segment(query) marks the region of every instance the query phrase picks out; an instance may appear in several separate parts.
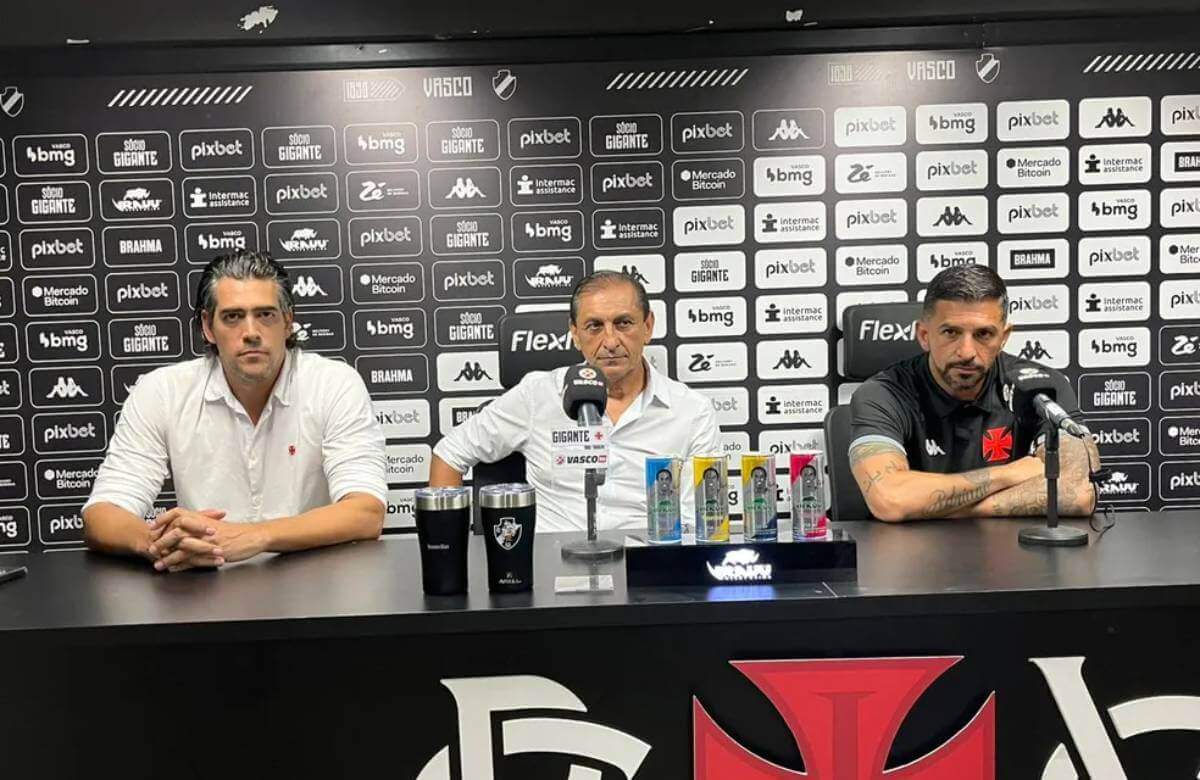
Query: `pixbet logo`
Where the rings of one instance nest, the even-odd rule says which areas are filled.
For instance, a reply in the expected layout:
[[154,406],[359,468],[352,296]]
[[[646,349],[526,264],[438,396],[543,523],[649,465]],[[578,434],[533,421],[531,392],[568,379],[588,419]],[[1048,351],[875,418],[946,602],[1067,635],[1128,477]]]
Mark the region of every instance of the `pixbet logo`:
[[322,200],[329,197],[328,186],[323,182],[317,185],[299,184],[290,184],[279,187],[275,190],[274,197],[275,203],[279,205],[287,202],[313,200]]
[[227,142],[219,140],[200,142],[192,144],[189,151],[191,159],[195,160],[212,159],[217,159],[240,156],[244,154],[243,142],[239,139]]
[[817,265],[815,260],[811,259],[801,260],[790,259],[785,261],[773,261],[767,264],[764,271],[766,279],[770,279],[774,276],[780,275],[799,274],[814,274],[817,270]]
[[34,242],[30,248],[30,261],[43,257],[58,257],[82,255],[85,253],[85,246],[82,238],[66,241],[56,238],[52,240],[42,240]]
[[655,186],[653,174],[648,172],[640,175],[636,175],[627,172],[622,174],[612,174],[603,178],[601,189],[604,194],[614,190],[626,191],[628,190],[649,189]]
[[81,425],[69,423],[50,425],[43,429],[42,441],[45,445],[55,441],[69,441],[81,439],[94,439],[97,435],[97,430],[94,422]]
[[894,132],[898,126],[895,117],[890,117],[885,119],[867,118],[854,120],[850,120],[844,123],[844,132],[847,136],[864,133],[868,134],[884,132]]
[[465,289],[494,286],[496,282],[494,271],[489,271],[477,273],[473,271],[460,272],[448,274],[442,279],[442,288],[444,293],[453,289]]
[[681,140],[685,145],[692,142],[699,141],[730,139],[734,138],[734,126],[729,122],[718,125],[707,123],[700,124],[694,123],[684,127],[681,132]]
[[1017,129],[1026,128],[1059,127],[1062,120],[1057,109],[1044,112],[1034,112],[1016,113],[1009,117],[1007,127],[1010,132]]
[[1008,218],[1009,222],[1015,222],[1021,220],[1030,220],[1057,219],[1060,213],[1058,204],[1042,205],[1034,204],[1027,206],[1018,206],[1010,208],[1008,212]]
[[130,301],[163,299],[169,296],[170,292],[168,285],[164,282],[152,286],[142,282],[141,283],[125,285],[117,288],[115,298],[117,303]]
[[563,128],[557,131],[546,129],[532,130],[522,133],[519,139],[519,147],[522,151],[531,146],[566,145],[572,143],[572,137],[570,128]]
[[686,220],[683,225],[683,232],[685,236],[695,233],[704,233],[736,230],[736,222],[732,216],[718,218],[710,217],[697,217]]
[[383,245],[397,243],[409,243],[413,240],[411,228],[407,227],[395,229],[385,227],[383,228],[372,228],[359,232],[359,242],[361,246]]
[[867,225],[874,225],[897,224],[898,220],[897,210],[891,209],[887,211],[863,210],[858,210],[848,213],[846,223],[848,227]]

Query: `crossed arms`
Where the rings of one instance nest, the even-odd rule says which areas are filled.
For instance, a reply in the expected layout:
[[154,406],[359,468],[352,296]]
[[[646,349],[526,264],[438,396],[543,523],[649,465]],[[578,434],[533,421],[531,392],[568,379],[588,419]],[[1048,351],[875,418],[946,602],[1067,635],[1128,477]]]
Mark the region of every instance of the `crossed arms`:
[[[893,443],[870,441],[856,445],[849,452],[852,471],[873,516],[881,520],[895,522],[923,518],[1008,517],[1045,515],[1047,506],[1044,447],[1039,447],[1036,454],[1001,465],[958,474],[940,474],[910,470],[905,453]],[[1095,510],[1096,492],[1090,480],[1091,464],[1100,465],[1095,442],[1063,436],[1060,444],[1059,513],[1065,516],[1088,516]]]

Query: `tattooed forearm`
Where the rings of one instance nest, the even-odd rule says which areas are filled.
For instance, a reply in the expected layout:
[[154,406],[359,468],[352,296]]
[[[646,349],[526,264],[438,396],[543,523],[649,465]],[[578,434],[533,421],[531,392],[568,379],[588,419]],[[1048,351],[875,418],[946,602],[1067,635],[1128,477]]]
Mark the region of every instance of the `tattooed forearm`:
[[866,479],[860,483],[860,487],[865,498],[871,491],[873,487],[883,480],[886,475],[898,472],[904,470],[899,462],[889,462],[883,467],[868,474]]
[[898,448],[893,444],[882,442],[868,442],[853,447],[849,452],[849,460],[851,468],[855,467],[859,463],[867,458],[877,455],[884,454],[897,454],[904,456],[903,450]]
[[939,517],[964,507],[974,505],[989,495],[992,477],[987,468],[957,475],[968,481],[966,486],[954,487],[949,490],[936,490],[932,493],[930,503],[924,508],[923,513],[925,517]]

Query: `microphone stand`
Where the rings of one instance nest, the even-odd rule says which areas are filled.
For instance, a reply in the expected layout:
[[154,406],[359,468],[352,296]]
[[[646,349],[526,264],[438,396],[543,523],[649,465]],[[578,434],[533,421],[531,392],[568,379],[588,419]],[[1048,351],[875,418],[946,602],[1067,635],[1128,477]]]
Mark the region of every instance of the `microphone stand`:
[[1058,507],[1058,479],[1060,475],[1060,431],[1058,425],[1050,422],[1044,424],[1047,430],[1045,457],[1045,473],[1047,481],[1047,527],[1027,527],[1019,530],[1019,542],[1032,545],[1053,546],[1079,546],[1088,544],[1089,538],[1086,531],[1068,526],[1059,526]]
[[[596,514],[598,494],[598,487],[605,482],[606,474],[598,469],[588,467],[585,471],[585,494],[587,514],[587,540],[568,543],[561,548],[563,557],[593,560],[615,558],[620,557],[624,549],[620,543],[605,539],[598,538]],[[581,417],[578,423],[580,427],[595,427],[601,424],[594,405],[584,403],[581,407]]]

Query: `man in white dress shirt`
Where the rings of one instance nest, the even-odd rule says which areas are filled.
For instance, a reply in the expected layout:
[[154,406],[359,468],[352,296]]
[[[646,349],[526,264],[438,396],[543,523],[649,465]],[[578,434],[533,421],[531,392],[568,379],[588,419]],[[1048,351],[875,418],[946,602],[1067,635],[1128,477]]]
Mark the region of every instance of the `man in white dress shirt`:
[[[582,280],[573,293],[569,329],[572,340],[589,364],[603,371],[608,382],[608,399],[603,423],[609,432],[609,462],[605,484],[600,487],[596,509],[599,529],[646,528],[645,457],[673,455],[688,459],[681,480],[685,523],[692,514],[690,457],[722,452],[715,412],[709,398],[655,371],[642,356],[653,332],[654,320],[644,288],[634,277],[621,273],[601,270]],[[525,455],[527,479],[537,490],[538,531],[582,530],[586,524],[583,471],[554,469],[551,462],[551,431],[576,425],[562,412],[561,394],[565,369],[530,372],[513,388],[450,431],[435,447],[431,470],[432,486],[459,485],[466,470],[480,462],[495,462],[518,450]]]
[[[83,513],[86,544],[95,551],[144,556],[159,572],[219,566],[270,551],[284,552],[379,536],[386,508],[385,441],[361,377],[348,365],[294,348],[292,297],[285,268],[265,254],[244,252],[217,258],[204,269],[198,289],[195,317],[210,355],[154,370],[140,378],[130,393]],[[168,475],[172,475],[178,503],[149,524],[144,520]]]

